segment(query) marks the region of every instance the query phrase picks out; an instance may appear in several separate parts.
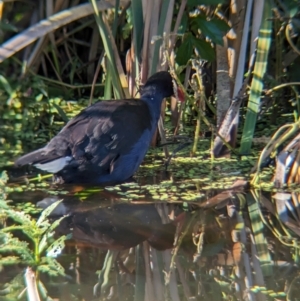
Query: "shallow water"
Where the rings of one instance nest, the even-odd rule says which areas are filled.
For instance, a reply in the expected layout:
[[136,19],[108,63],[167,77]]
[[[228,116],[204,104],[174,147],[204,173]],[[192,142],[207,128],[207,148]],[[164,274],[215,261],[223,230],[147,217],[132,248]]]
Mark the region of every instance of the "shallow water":
[[[52,276],[45,272],[40,274],[40,282],[44,287],[44,295],[59,300],[250,300],[284,299],[297,300],[299,293],[299,254],[300,216],[299,193],[275,193],[238,189],[219,191],[200,191],[196,184],[190,183],[188,189],[198,191],[199,200],[188,202],[172,196],[172,200],[155,198],[143,188],[151,180],[142,178],[142,186],[135,184],[120,185],[118,189],[110,188],[97,189],[89,187],[66,186],[57,191],[53,188],[29,191],[25,189],[19,193],[15,190],[8,194],[7,198],[17,210],[24,210],[21,205],[27,204],[27,209],[36,219],[41,213],[34,212],[33,208],[45,208],[56,201],[63,199],[50,215],[51,223],[65,215],[55,230],[55,239],[71,233],[73,238],[66,240],[64,249],[56,250],[57,260],[65,270],[63,276]],[[0,300],[5,300],[13,293],[4,291],[6,287],[19,276],[24,274],[25,265],[21,262],[4,268],[0,273],[2,296]],[[170,186],[157,195],[169,195]],[[22,285],[18,285],[16,289],[20,295]],[[27,238],[17,233],[22,240]],[[153,185],[154,189],[161,189]],[[23,294],[21,299],[27,297]],[[7,220],[3,225],[8,225]]]

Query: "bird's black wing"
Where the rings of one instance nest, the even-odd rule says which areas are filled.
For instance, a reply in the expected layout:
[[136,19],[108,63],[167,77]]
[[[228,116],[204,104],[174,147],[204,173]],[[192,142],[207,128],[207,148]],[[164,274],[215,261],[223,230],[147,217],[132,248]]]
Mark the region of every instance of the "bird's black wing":
[[[54,150],[58,156],[64,155],[69,156],[71,155],[78,166],[85,168],[85,164],[92,165],[98,168],[101,166],[104,170],[109,168],[111,164],[118,156],[128,153],[133,145],[139,140],[145,130],[151,128],[151,119],[150,112],[147,105],[143,101],[129,100],[124,100],[120,101],[99,102],[83,111],[68,123],[65,127],[49,144],[47,148]],[[63,149],[60,149],[62,144]]]
[[85,109],[71,120],[65,126],[45,147],[25,155],[17,160],[15,164],[19,166],[30,164],[36,165],[38,168],[55,173],[63,169],[68,173],[67,169],[81,171],[93,171],[104,174],[109,171],[114,162],[120,156],[129,153],[133,145],[139,140],[146,129],[150,129],[151,125],[151,116],[147,104],[142,101],[133,100],[122,100],[99,102]]

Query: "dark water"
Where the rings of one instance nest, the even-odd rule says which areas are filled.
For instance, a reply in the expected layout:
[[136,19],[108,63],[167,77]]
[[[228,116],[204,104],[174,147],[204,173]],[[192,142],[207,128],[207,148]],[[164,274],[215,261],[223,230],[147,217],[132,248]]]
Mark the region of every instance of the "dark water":
[[[70,192],[66,193],[49,194],[45,191],[34,191],[12,192],[7,197],[15,205],[29,203],[40,208],[45,208],[59,199],[64,199],[50,215],[51,224],[65,215],[55,230],[55,239],[71,233],[71,239],[66,240],[64,249],[57,251],[56,261],[64,268],[64,274],[60,276],[53,276],[46,272],[40,274],[40,283],[43,287],[44,299],[67,300],[243,300],[300,300],[299,238],[300,232],[300,212],[299,193],[274,193],[242,190],[206,191],[197,202],[185,202],[179,199],[170,202],[145,196],[126,202],[119,193],[104,189],[99,191],[80,187],[67,187]],[[23,274],[26,267],[20,263],[3,268],[0,274],[1,283],[0,300],[8,300],[7,285]],[[23,294],[20,298],[25,300],[27,294]]]

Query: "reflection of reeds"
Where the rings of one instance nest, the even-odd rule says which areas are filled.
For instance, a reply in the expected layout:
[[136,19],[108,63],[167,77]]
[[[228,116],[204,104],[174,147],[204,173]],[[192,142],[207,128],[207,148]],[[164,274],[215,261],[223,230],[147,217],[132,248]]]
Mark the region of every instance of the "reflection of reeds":
[[[288,225],[299,223],[297,210],[285,222],[278,220],[279,216],[275,205],[265,197],[254,191],[246,194],[231,195],[227,206],[216,211],[210,210],[197,210],[189,217],[177,224],[177,231],[173,234],[175,244],[171,249],[160,251],[155,249],[145,242],[134,248],[136,254],[134,300],[190,300],[190,298],[201,298],[218,300],[223,296],[245,300],[264,300],[268,298],[281,297],[285,296],[284,289],[286,284],[286,293],[294,296],[298,276],[294,264],[284,260],[280,254],[287,246],[297,254],[298,250],[295,236],[291,234]],[[157,208],[163,220],[169,223],[168,212],[173,212],[172,208],[163,204],[158,204]],[[272,245],[277,238],[284,244],[277,243],[277,250],[270,249],[270,241]],[[267,214],[262,208],[262,204],[270,209]],[[291,202],[298,204],[295,194]],[[274,218],[267,217],[268,214],[272,214]],[[288,279],[286,270],[290,273]],[[294,238],[294,243],[286,243],[292,241]],[[289,205],[285,208],[292,209]],[[261,204],[258,200],[264,200]]]
[[[105,251],[76,241],[81,237],[73,235],[77,245],[73,246],[69,245],[60,261],[68,275],[62,283],[56,280],[55,288],[59,287],[61,300],[65,300],[66,296],[80,292],[83,299],[91,300],[94,294],[102,300],[110,298],[114,300],[172,300],[176,301],[196,299],[213,300],[230,299],[259,301],[285,297],[294,300],[298,289],[298,275],[300,207],[298,194],[276,193],[272,197],[257,191],[245,192],[232,190],[220,193],[220,197],[213,197],[216,202],[210,202],[211,207],[204,209],[193,204],[194,211],[181,211],[179,204],[157,204],[152,206],[159,214],[157,222],[144,241],[136,242],[132,247],[125,249],[118,243],[117,236],[111,236],[101,232],[97,225],[97,216],[101,217],[101,213],[95,212],[96,207],[91,207],[94,214],[93,224],[83,232],[85,241],[100,246],[100,241],[105,240],[108,246],[112,240],[111,250]],[[51,285],[41,278],[46,296],[52,294]],[[120,229],[113,221],[114,217],[111,215],[104,227]],[[127,204],[132,208],[130,216],[138,216],[133,209],[142,210],[144,205]],[[132,223],[129,215],[124,220],[124,227]],[[132,235],[138,235],[142,229],[133,229]],[[159,248],[159,241],[164,241],[163,247]],[[146,216],[151,211],[147,204]],[[75,280],[71,286],[70,276]]]
[[114,265],[119,252],[117,251],[108,251],[106,255],[105,260],[103,264],[103,266],[99,274],[99,279],[97,284],[95,285],[94,290],[94,294],[96,295],[100,295],[107,292],[111,285],[109,278],[110,272]]
[[[256,200],[255,192],[247,194],[247,199],[248,210],[250,218],[252,230],[252,233],[250,234],[250,238],[252,261],[254,272],[255,280],[254,282],[256,286],[265,286],[265,279],[273,275],[273,270],[271,264],[271,257],[268,248],[266,239],[264,233],[264,225],[260,217],[260,211],[259,204]],[[258,293],[259,299],[262,299],[261,293]]]

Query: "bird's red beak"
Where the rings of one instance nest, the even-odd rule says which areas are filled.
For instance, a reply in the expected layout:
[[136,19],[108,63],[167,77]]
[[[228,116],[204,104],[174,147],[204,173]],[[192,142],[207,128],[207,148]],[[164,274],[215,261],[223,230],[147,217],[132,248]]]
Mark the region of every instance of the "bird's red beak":
[[177,93],[178,99],[180,102],[184,102],[185,100],[184,92],[183,92],[181,88],[177,87]]
[[173,90],[175,98],[181,102],[184,102],[185,100],[184,93],[182,89],[180,88],[176,82],[177,81],[173,78],[172,80],[173,84]]

